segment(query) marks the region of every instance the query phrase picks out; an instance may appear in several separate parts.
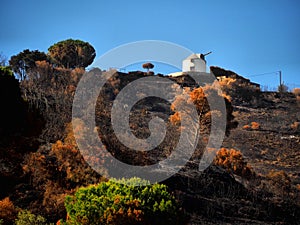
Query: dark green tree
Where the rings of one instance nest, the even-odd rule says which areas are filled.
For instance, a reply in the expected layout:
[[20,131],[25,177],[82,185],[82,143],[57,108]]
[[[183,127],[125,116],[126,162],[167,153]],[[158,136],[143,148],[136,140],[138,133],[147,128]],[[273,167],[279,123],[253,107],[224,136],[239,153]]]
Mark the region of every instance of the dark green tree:
[[18,75],[21,80],[25,80],[28,76],[28,73],[36,67],[35,61],[40,61],[47,60],[48,58],[46,54],[37,50],[31,51],[30,52],[29,48],[18,54],[11,57],[11,60],[10,58],[9,63],[14,73]]
[[68,39],[68,40],[61,41],[49,47],[48,51],[50,56],[53,60],[56,65],[61,67],[74,69],[75,68],[84,68],[90,65],[93,61],[96,55],[95,50],[88,42],[86,42],[79,40]]

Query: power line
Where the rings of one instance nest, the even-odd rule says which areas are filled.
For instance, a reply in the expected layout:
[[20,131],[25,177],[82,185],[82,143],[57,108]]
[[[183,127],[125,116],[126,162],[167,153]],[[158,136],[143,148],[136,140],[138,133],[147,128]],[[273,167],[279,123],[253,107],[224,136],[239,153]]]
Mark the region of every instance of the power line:
[[282,78],[282,71],[280,70],[278,71],[264,73],[253,75],[248,76],[248,77],[252,77],[263,76],[273,74],[277,76],[278,74],[279,76],[279,86],[277,87],[281,87],[283,85]]
[[270,74],[276,74],[276,76],[279,72],[280,74],[280,71],[273,71],[275,72],[270,72],[258,74],[248,76],[248,77],[252,77],[263,76]]

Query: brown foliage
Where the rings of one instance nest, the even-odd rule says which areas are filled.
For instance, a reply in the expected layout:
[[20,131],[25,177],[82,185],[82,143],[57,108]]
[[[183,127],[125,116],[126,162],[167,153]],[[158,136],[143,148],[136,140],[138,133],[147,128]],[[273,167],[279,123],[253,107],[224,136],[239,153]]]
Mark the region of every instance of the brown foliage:
[[59,218],[63,218],[66,214],[64,205],[64,201],[67,194],[71,193],[73,193],[67,190],[66,190],[54,182],[50,180],[46,182],[45,187],[45,191],[43,195],[43,200],[42,204],[44,208],[44,209],[48,215],[54,215]]
[[248,130],[258,130],[262,127],[261,126],[258,122],[251,122],[249,126],[249,124],[244,125],[243,128],[243,129]]
[[300,88],[295,88],[294,87],[293,92],[296,96],[300,96]]
[[[85,184],[96,183],[101,181],[100,176],[87,164],[85,160],[82,156],[79,150],[75,140],[71,124],[68,124],[66,130],[66,137],[64,142],[58,141],[54,144],[53,144],[51,149],[50,156],[55,156],[58,162],[58,170],[66,174],[66,179],[70,182],[74,184],[80,185]],[[74,129],[82,129],[82,124],[76,122],[77,126]],[[99,163],[99,160],[104,159],[99,157],[94,157],[95,163]],[[84,138],[84,136],[80,138]]]
[[[115,209],[111,208],[107,208],[104,213],[104,216],[100,218],[100,220],[103,224],[107,224],[122,225],[129,224],[133,225],[135,224],[137,225],[141,223],[143,218],[143,212],[140,208],[140,201],[136,199],[126,202],[126,205],[129,209],[125,210],[121,207],[117,212]],[[114,201],[114,205],[118,205],[120,200],[117,197]]]
[[214,84],[196,88],[193,89],[189,88],[185,88],[182,93],[177,95],[174,101],[171,105],[171,110],[176,112],[176,108],[180,108],[181,106],[185,106],[184,110],[183,115],[181,115],[177,112],[170,116],[170,121],[175,125],[179,125],[180,120],[180,116],[186,116],[192,112],[192,108],[185,107],[187,103],[191,103],[195,106],[198,113],[201,126],[203,132],[209,132],[211,121],[211,117],[213,113],[216,118],[221,118],[221,112],[217,111],[211,111],[208,102],[206,94],[213,97],[216,96],[224,98],[225,103],[226,107],[227,128],[227,132],[238,125],[233,121],[234,118],[232,114],[233,110],[230,101],[230,97],[221,93],[216,84]]
[[243,126],[243,129],[247,130],[251,128],[251,126],[250,126],[247,124]]
[[256,130],[260,129],[260,124],[256,122],[251,122],[251,129]]
[[[37,211],[52,220],[57,220],[65,216],[64,198],[66,194],[70,194],[80,186],[98,183],[104,179],[88,165],[80,153],[75,140],[71,124],[68,124],[65,132],[66,133],[64,141],[59,140],[52,144],[44,145],[39,148],[37,152],[30,153],[26,156],[22,167],[26,177],[29,177],[29,182],[39,194],[40,198],[35,200],[35,202],[31,202],[29,208],[33,211],[39,210]],[[40,205],[44,206],[40,209],[36,207]],[[80,127],[75,127],[75,129],[83,129]],[[23,193],[25,198],[26,193]]]
[[295,94],[297,102],[300,103],[300,88],[294,88],[292,92]]
[[15,220],[13,219],[16,219],[18,212],[18,210],[10,200],[9,197],[7,197],[1,200],[0,201],[0,219],[3,219],[5,225],[6,224],[11,224],[9,223]]
[[59,140],[55,143],[50,146],[42,146],[37,152],[31,153],[27,156],[25,160],[23,165],[23,169],[25,173],[30,175],[32,184],[35,186],[40,186],[47,183],[48,181],[52,181],[58,184],[66,189],[70,189],[75,188],[84,184],[89,185],[87,184],[101,182],[100,175],[95,172],[86,162],[80,153],[75,140],[71,126],[69,123],[66,130],[66,137],[64,141]]
[[170,116],[170,122],[175,125],[177,126],[181,124],[180,123],[181,119],[180,120],[181,116],[180,118],[180,113],[179,112],[175,112],[174,114]]
[[248,104],[252,101],[256,101],[258,99],[260,90],[258,87],[251,85],[250,80],[248,80],[237,74],[231,71],[225,70],[221,68],[217,67],[211,67],[211,71],[217,76],[219,80],[219,84],[221,87],[222,91],[229,95],[231,99],[232,99],[234,104]]
[[214,159],[214,164],[222,167],[227,170],[227,171],[238,175],[242,177],[249,178],[253,177],[255,174],[250,165],[246,163],[241,152],[239,150],[231,149],[221,148],[217,153],[215,160]]

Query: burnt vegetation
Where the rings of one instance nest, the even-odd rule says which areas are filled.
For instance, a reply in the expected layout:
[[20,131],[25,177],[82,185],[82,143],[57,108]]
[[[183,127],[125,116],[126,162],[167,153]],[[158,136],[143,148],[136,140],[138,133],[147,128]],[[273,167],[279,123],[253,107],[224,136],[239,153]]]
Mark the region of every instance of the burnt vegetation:
[[[224,93],[219,93],[213,85],[198,86],[190,76],[186,75],[179,77],[169,78],[185,89],[185,96],[179,89],[172,103],[156,97],[142,98],[131,110],[129,124],[133,134],[142,139],[150,136],[149,121],[156,115],[164,120],[167,130],[164,140],[155,150],[140,152],[131,150],[120,142],[114,133],[110,118],[113,102],[120,91],[130,83],[146,76],[156,76],[148,71],[155,66],[149,62],[143,65],[148,72],[115,73],[105,84],[97,100],[95,111],[96,131],[104,145],[95,147],[92,143],[88,143],[88,150],[95,152],[88,161],[96,164],[107,163],[107,153],[104,148],[117,159],[132,165],[152,165],[169,156],[178,143],[181,129],[192,129],[181,125],[180,116],[175,110],[186,101],[191,101],[195,106],[200,119],[200,137],[193,155],[184,168],[164,182],[161,187],[165,195],[172,200],[172,205],[162,202],[159,193],[153,197],[162,205],[153,204],[161,214],[155,214],[147,205],[141,206],[143,200],[126,199],[117,193],[113,202],[108,204],[107,211],[101,211],[102,218],[90,216],[97,222],[87,223],[85,216],[80,214],[80,224],[148,224],[159,217],[163,220],[167,209],[168,215],[177,215],[166,222],[175,221],[181,224],[217,224],[221,223],[260,224],[296,224],[300,219],[300,163],[300,141],[299,90],[295,88],[294,93],[261,92],[255,84],[249,85],[239,82],[240,76],[232,72],[216,67],[211,69],[217,76],[224,77],[219,83]],[[55,44],[49,48],[48,54],[37,51],[25,50],[10,59],[10,67],[1,65],[0,86],[0,101],[4,107],[1,109],[0,146],[0,224],[22,224],[22,221],[34,221],[41,224],[73,224],[77,219],[72,215],[80,212],[68,211],[73,207],[71,199],[75,199],[76,193],[93,193],[93,186],[108,182],[104,176],[107,171],[100,174],[93,170],[80,153],[74,137],[73,129],[82,130],[81,140],[85,141],[85,123],[79,119],[71,124],[73,98],[79,81],[85,72],[85,67],[91,64],[96,55],[94,49],[89,43],[76,40],[66,40]],[[211,127],[211,113],[219,114],[222,112],[211,112],[204,90],[211,95],[219,95],[224,99],[227,111],[226,117],[227,128],[224,142],[211,165],[203,171],[198,171],[198,165],[208,140]],[[144,83],[145,87],[159,90],[160,85]],[[18,78],[12,76],[11,68]],[[117,205],[119,211],[113,211]],[[92,215],[87,210],[86,215]],[[98,195],[100,200],[104,196]],[[79,189],[83,186],[89,188]]]

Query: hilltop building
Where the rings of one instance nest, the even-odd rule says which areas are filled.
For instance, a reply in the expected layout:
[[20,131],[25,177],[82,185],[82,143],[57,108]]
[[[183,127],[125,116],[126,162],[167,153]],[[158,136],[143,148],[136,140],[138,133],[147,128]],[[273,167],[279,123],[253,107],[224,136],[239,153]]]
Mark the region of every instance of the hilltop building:
[[180,76],[186,74],[188,73],[186,72],[206,72],[206,63],[205,56],[211,53],[210,51],[209,53],[203,54],[196,53],[192,54],[182,61],[182,71],[169,74],[169,76],[174,77]]
[[[177,77],[185,75],[187,75],[190,73],[196,73],[207,72],[207,68],[206,70],[207,65],[206,63],[205,56],[211,53],[211,52],[204,54],[200,54],[196,53],[192,54],[182,61],[182,71],[169,74],[170,77]],[[260,89],[260,85],[256,83],[252,82],[248,79],[244,78],[244,77],[237,74],[235,72],[218,67],[214,66],[210,66],[210,72],[213,73],[216,78],[220,81],[226,78],[230,78],[235,79],[238,83],[238,84],[254,88],[255,89]]]
[[193,54],[183,60],[182,65],[182,71],[185,72],[193,71],[194,72],[206,72],[206,63],[205,56],[202,54]]

